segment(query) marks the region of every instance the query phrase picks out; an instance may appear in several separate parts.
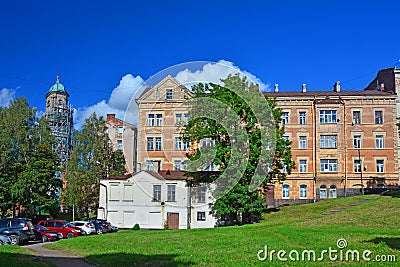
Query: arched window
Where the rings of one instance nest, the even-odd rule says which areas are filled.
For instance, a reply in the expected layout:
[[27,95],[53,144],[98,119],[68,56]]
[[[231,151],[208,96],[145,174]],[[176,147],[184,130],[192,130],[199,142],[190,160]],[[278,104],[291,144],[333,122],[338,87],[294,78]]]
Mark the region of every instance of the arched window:
[[327,197],[327,189],[326,185],[321,185],[319,191],[320,189],[320,199],[326,199]]
[[283,185],[282,188],[282,198],[289,198],[289,185]]
[[300,185],[300,198],[307,198],[307,185]]
[[331,185],[330,187],[329,194],[329,198],[337,198],[337,190],[335,185]]

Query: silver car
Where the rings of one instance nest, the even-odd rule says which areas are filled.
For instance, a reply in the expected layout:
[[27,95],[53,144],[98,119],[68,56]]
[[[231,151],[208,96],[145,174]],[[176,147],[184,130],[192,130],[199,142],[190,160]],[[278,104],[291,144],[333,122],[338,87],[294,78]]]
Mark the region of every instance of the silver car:
[[11,241],[9,236],[4,235],[0,235],[0,245],[7,245],[11,244]]
[[94,224],[90,222],[86,221],[75,221],[70,223],[72,224],[72,225],[81,229],[83,235],[87,235],[94,234],[96,231]]

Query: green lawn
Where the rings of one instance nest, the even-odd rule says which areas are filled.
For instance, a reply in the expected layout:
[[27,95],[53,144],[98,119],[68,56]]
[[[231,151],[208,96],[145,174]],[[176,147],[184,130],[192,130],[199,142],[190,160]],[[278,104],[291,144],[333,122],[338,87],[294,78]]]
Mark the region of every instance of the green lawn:
[[0,246],[0,266],[20,267],[24,267],[37,266],[37,267],[44,266],[55,266],[50,263],[44,261],[40,262],[35,262],[33,261],[34,255],[29,251],[21,247],[17,246]]
[[[330,261],[328,254],[324,254],[324,265],[336,266],[342,264],[348,266],[400,266],[400,198],[388,196],[374,196],[374,199],[357,206],[353,205],[372,196],[359,196],[357,197],[325,200],[318,203],[282,208],[279,212],[267,214],[264,222],[257,224],[209,229],[147,231],[126,231],[98,236],[80,237],[75,239],[65,240],[46,246],[55,249],[62,249],[84,256],[88,261],[97,263],[103,266],[177,266],[193,265],[198,266],[321,266],[322,262],[314,261],[303,261],[297,262],[289,260],[288,253],[292,250],[297,250],[300,254],[305,250],[315,250],[317,259],[323,250],[334,249],[338,250],[337,239],[344,238],[347,242],[347,247],[342,249],[343,260],[347,251],[356,250],[362,255],[363,251],[368,249],[373,254],[367,255],[372,261],[376,255],[396,255],[397,263],[368,262],[364,261],[356,262],[342,260]],[[256,254],[267,245],[269,250],[285,250],[287,262],[279,261],[274,253],[273,260],[259,261]]]

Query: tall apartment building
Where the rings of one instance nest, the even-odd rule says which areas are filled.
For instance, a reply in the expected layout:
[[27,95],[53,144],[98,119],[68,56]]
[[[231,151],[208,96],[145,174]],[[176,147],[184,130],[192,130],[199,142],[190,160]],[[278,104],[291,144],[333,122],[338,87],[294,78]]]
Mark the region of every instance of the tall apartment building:
[[395,86],[388,86],[381,84],[377,87],[368,86],[364,91],[340,91],[340,82],[336,82],[333,91],[319,91],[307,92],[305,84],[300,92],[279,92],[277,84],[274,92],[264,93],[269,97],[276,98],[278,106],[282,109],[282,122],[285,126],[285,137],[292,142],[291,147],[296,167],[283,183],[273,182],[275,205],[302,203],[323,199],[353,195],[372,188],[387,188],[399,186],[398,151],[398,136],[396,104],[398,97],[395,92],[400,88],[399,83]]
[[138,108],[138,138],[137,149],[139,169],[152,171],[167,170],[184,170],[187,161],[186,152],[191,144],[183,142],[180,137],[179,128],[176,124],[180,121],[184,121],[188,119],[188,106],[184,104],[185,100],[192,97],[192,93],[184,86],[171,76],[168,75],[152,88],[147,88],[136,101]]
[[123,151],[126,163],[126,168],[129,173],[133,173],[136,172],[137,160],[137,155],[136,151],[137,143],[137,129],[133,125],[119,119],[115,117],[115,114],[107,114],[106,120],[106,124],[109,137],[112,143],[115,150],[119,150]]
[[[395,67],[381,71],[365,90],[341,90],[340,82],[336,82],[333,91],[307,91],[305,84],[300,92],[280,92],[277,85],[274,92],[266,92],[266,96],[276,99],[278,107],[283,111],[282,122],[285,126],[285,138],[292,140],[291,148],[296,167],[283,183],[272,181],[268,191],[272,193],[274,205],[305,203],[326,199],[352,195],[376,188],[399,187],[399,141],[397,124],[400,116],[400,71]],[[184,170],[187,159],[184,154],[190,145],[180,140],[178,121],[188,119],[188,106],[184,104],[185,99],[192,97],[192,93],[171,76],[169,75],[152,88],[147,88],[136,101],[138,105],[137,160],[139,168],[143,170]]]

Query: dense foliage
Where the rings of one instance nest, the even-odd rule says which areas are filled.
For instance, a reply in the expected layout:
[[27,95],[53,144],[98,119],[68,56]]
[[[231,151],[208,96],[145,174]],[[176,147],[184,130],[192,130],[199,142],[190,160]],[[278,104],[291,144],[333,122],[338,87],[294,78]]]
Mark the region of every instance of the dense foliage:
[[39,118],[35,109],[29,106],[25,98],[17,98],[7,107],[0,108],[0,124],[1,128],[0,135],[0,205],[1,216],[5,216],[10,209],[13,216],[21,216],[22,207],[25,213],[24,216],[28,216],[54,206],[58,201],[58,190],[61,184],[60,180],[55,178],[55,174],[58,170],[58,159],[56,154],[52,150],[52,141],[48,122],[43,118]]
[[[213,208],[225,220],[230,224],[246,223],[254,221],[263,209],[264,197],[260,194],[260,190],[250,190],[251,186],[261,187],[273,179],[280,181],[284,179],[294,167],[294,163],[291,158],[290,141],[283,139],[284,129],[281,120],[281,112],[273,99],[264,98],[257,87],[238,75],[231,75],[222,81],[224,86],[213,84],[198,84],[193,86],[192,90],[195,96],[191,102],[190,121],[183,127],[182,136],[194,144],[201,144],[192,149],[188,156],[195,169],[204,170],[212,163],[219,167],[220,173],[215,180],[215,174],[210,175],[215,183],[216,188],[226,187],[228,189],[213,195],[217,200]],[[186,175],[192,176],[195,183],[211,182],[198,177],[204,177],[204,172],[200,175],[191,168]],[[205,138],[213,140],[215,148],[204,148],[204,142]],[[263,138],[267,139],[264,143]]]

